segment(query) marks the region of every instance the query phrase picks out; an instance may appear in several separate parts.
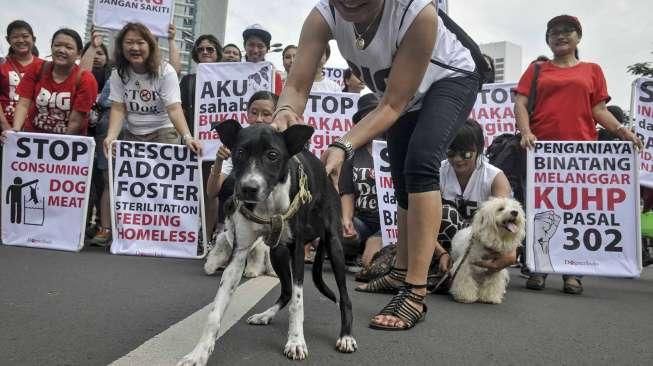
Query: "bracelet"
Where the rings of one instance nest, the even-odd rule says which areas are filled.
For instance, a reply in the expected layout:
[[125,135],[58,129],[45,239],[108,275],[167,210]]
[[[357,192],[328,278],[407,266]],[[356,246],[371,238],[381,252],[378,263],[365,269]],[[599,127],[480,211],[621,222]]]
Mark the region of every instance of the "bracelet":
[[182,136],[183,141],[185,141],[190,138],[192,139],[193,136],[189,133]]
[[346,160],[350,160],[353,158],[354,154],[354,150],[352,144],[348,140],[341,138],[339,138],[327,146],[329,147],[333,147],[338,148],[344,151],[345,153],[345,158]]
[[279,113],[284,110],[286,110],[298,115],[298,114],[295,110],[291,105],[284,105],[282,106],[277,108],[272,117],[274,119],[278,113]]
[[614,134],[619,135],[617,136],[621,136],[620,130],[621,131],[625,130],[628,128],[624,125],[620,125],[615,131],[614,129]]
[[217,169],[215,169],[216,164],[214,164],[216,163],[212,164],[210,170],[210,174],[216,174]]

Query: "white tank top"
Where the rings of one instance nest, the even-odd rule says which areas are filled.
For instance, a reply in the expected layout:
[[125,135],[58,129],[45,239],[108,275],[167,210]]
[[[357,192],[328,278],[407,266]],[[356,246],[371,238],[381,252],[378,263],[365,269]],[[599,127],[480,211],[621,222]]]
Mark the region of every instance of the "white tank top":
[[440,186],[442,199],[456,206],[465,220],[470,219],[475,211],[479,208],[482,203],[490,198],[492,184],[497,174],[503,171],[488,162],[486,157],[483,156],[478,162],[476,168],[472,174],[463,192],[454,170],[448,160],[442,161],[440,168]]
[[[430,0],[386,0],[380,22],[376,33],[365,49],[361,50],[356,47],[356,37],[354,31],[354,24],[343,20],[335,9],[332,13],[328,0],[322,0],[315,6],[327,23],[342,55],[347,61],[354,74],[358,75],[377,96],[381,98],[386,88],[386,80],[389,75],[394,57],[403,38],[413,22],[422,9],[432,4],[437,7],[436,1]],[[470,51],[462,45],[457,36],[444,25],[443,21],[439,17],[436,41],[430,62],[420,85],[415,95],[406,108],[405,112],[421,109],[421,100],[432,84],[441,79],[464,75],[460,73],[437,65],[433,61],[470,72],[475,70],[475,65]]]

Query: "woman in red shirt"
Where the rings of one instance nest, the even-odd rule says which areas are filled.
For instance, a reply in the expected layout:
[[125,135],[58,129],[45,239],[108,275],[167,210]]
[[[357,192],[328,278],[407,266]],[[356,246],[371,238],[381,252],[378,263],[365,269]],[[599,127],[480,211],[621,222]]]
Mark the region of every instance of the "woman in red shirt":
[[34,67],[28,70],[18,86],[17,91],[20,98],[16,110],[13,129],[19,131],[24,128],[25,132],[33,132],[78,135],[85,135],[88,127],[88,115],[97,97],[97,82],[90,71],[82,70],[75,63],[82,53],[82,40],[77,32],[70,29],[63,28],[56,31],[51,41],[52,62],[48,62],[39,68]]
[[13,124],[15,109],[19,99],[16,89],[27,69],[31,67],[40,68],[44,61],[33,55],[33,50],[35,39],[33,31],[31,27],[27,22],[20,20],[15,20],[7,26],[6,38],[10,46],[6,61],[0,65],[0,123],[3,130],[11,128]]
[[[515,112],[518,128],[521,132],[521,143],[523,147],[532,148],[536,140],[551,141],[592,141],[597,140],[596,122],[621,139],[634,142],[639,149],[643,145],[634,133],[619,123],[607,109],[606,104],[610,99],[603,73],[599,65],[592,63],[579,61],[577,48],[582,36],[582,27],[577,18],[569,15],[561,15],[551,19],[547,24],[546,41],[553,53],[553,60],[537,63],[540,69],[536,85],[535,103],[530,115],[527,107],[536,63],[531,64],[522,76],[516,89]],[[572,294],[581,294],[582,286],[579,277],[564,275],[564,292]],[[526,288],[540,290],[545,287],[545,275],[533,274],[527,282]]]

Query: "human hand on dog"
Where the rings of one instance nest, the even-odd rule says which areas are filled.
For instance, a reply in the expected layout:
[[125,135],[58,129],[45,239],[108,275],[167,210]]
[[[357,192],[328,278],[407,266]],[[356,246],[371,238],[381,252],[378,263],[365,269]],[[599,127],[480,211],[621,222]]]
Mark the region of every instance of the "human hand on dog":
[[223,161],[228,159],[231,157],[231,153],[229,149],[226,146],[222,145],[221,145],[218,150],[216,156],[216,161],[221,160],[219,161]]
[[331,147],[326,150],[322,153],[321,159],[325,167],[326,172],[328,177],[331,178],[333,184],[337,191],[338,191],[339,174],[343,163],[345,159],[345,152],[341,149],[337,147]]
[[273,120],[271,126],[277,130],[277,131],[282,132],[291,126],[295,124],[299,124],[303,123],[303,119],[288,106],[283,106],[279,107],[273,116]]
[[488,254],[483,257],[481,261],[477,261],[473,264],[486,269],[488,274],[496,273],[513,264],[516,263],[516,251],[514,251],[509,253],[503,254],[496,252]]

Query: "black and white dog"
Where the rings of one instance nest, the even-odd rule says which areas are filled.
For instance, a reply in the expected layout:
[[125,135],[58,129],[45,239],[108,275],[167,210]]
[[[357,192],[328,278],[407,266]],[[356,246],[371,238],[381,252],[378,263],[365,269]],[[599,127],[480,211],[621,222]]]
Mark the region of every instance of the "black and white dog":
[[[232,152],[233,172],[236,182],[231,211],[226,224],[234,235],[234,248],[231,260],[223,273],[212,311],[209,315],[208,322],[196,347],[179,362],[180,366],[205,365],[214,347],[222,317],[234,291],[238,286],[249,250],[257,239],[263,236],[270,247],[270,257],[281,284],[281,293],[276,303],[264,312],[252,316],[247,320],[249,324],[267,325],[290,300],[288,338],[283,352],[289,359],[306,359],[308,352],[303,330],[304,311],[303,304],[304,244],[316,238],[320,240],[312,270],[313,280],[318,290],[336,303],[335,295],[326,285],[322,277],[322,270],[325,254],[329,256],[340,296],[341,328],[335,349],[344,353],[354,352],[358,347],[352,335],[352,309],[346,286],[344,258],[341,242],[341,232],[339,198],[335,189],[331,184],[320,161],[304,148],[313,133],[313,128],[305,125],[293,125],[281,134],[268,125],[256,124],[243,129],[237,121],[230,120],[220,123],[218,130],[221,140]],[[298,206],[298,197],[303,198]]]

